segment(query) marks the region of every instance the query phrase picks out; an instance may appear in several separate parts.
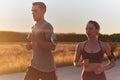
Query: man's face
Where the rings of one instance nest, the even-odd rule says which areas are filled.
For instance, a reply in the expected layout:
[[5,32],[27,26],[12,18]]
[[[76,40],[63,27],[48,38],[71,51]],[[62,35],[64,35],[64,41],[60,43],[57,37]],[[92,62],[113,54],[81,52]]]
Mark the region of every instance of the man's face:
[[40,9],[39,5],[33,5],[32,9],[32,13],[34,21],[38,21],[42,19],[40,18],[43,18],[44,14],[44,11]]

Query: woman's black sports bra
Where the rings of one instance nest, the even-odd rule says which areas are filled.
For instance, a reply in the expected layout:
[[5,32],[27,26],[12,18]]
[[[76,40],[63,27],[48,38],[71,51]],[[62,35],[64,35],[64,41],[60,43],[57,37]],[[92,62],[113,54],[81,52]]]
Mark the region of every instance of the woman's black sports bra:
[[90,53],[86,52],[84,48],[85,48],[87,41],[86,41],[83,47],[83,50],[81,52],[83,60],[86,59],[88,59],[90,63],[102,63],[104,57],[104,53],[102,49],[102,47],[100,41],[98,41],[100,47],[100,51],[99,51],[95,53]]

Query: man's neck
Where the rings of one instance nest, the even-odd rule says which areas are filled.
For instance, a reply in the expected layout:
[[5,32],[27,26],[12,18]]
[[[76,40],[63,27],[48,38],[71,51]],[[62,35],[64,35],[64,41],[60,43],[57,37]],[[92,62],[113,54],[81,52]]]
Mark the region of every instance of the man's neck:
[[40,24],[44,21],[44,17],[43,19],[41,19],[37,21],[36,20],[36,24]]
[[40,24],[45,20],[39,20],[41,21],[37,21],[36,24]]

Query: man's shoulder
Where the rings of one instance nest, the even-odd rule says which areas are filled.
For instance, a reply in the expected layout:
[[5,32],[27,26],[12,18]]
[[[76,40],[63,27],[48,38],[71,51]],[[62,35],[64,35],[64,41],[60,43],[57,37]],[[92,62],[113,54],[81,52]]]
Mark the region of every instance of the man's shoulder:
[[44,27],[44,28],[49,29],[53,29],[53,26],[50,24],[52,23],[50,23],[46,21],[45,20]]

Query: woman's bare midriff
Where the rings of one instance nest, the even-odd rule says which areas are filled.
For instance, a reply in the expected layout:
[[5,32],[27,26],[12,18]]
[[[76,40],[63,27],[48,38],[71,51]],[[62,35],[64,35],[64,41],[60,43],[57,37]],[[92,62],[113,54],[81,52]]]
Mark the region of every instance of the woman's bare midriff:
[[98,68],[102,67],[102,64],[100,63],[89,63],[89,65],[85,66],[83,66],[84,70],[89,72],[94,71]]

